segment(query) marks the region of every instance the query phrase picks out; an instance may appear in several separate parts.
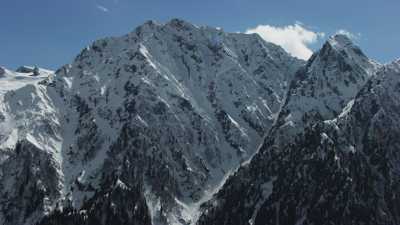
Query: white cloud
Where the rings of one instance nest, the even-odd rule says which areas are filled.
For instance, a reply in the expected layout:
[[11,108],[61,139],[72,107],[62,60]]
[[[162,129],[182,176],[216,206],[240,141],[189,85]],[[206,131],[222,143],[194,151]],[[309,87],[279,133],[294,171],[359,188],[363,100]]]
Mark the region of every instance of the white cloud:
[[96,5],[96,8],[103,12],[105,12],[105,13],[109,12],[109,9],[101,5]]
[[351,39],[356,40],[360,38],[361,37],[361,33],[359,33],[355,34],[351,32],[344,29],[339,29],[336,33],[336,34],[340,34],[345,35]]
[[293,25],[290,25],[282,27],[277,27],[269,25],[258,25],[257,27],[253,28],[247,30],[246,33],[257,33],[265,40],[281,46],[285,50],[292,55],[301,59],[308,59],[312,54],[312,50],[308,46],[308,45],[316,42],[319,38],[324,38],[325,34],[321,32],[315,32],[304,27],[303,23],[297,22]]

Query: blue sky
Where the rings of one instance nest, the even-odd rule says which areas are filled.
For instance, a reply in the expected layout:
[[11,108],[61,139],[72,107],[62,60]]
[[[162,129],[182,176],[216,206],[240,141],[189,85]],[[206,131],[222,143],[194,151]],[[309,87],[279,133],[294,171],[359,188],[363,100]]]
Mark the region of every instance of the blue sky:
[[313,50],[318,49],[326,38],[340,30],[352,33],[356,42],[360,45],[367,55],[380,62],[388,62],[400,57],[400,0],[337,0],[333,1],[315,0],[281,0],[277,1],[257,0],[149,0],[141,1],[129,0],[2,0],[0,11],[0,64],[9,68],[14,68],[20,65],[35,65],[55,69],[66,63],[70,63],[82,48],[99,38],[110,36],[122,35],[133,30],[137,26],[150,19],[165,22],[172,18],[181,18],[199,25],[207,25],[221,27],[226,31],[235,32],[245,32],[260,25],[262,32],[277,31],[279,35],[274,37],[280,38],[286,34],[278,31],[296,30],[301,33],[310,32],[316,35],[313,40],[300,41],[297,47],[302,48],[301,43]]

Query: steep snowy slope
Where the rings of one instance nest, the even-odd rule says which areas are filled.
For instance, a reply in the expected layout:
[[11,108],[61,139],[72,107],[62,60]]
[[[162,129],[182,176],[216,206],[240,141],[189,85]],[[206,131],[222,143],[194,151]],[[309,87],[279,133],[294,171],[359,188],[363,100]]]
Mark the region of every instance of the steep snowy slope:
[[[42,69],[38,69],[39,74],[34,76],[33,72],[22,73],[11,71],[0,66],[0,102],[3,104],[0,104],[0,127],[3,129],[0,129],[0,143],[2,148],[15,148],[17,133],[17,129],[14,128],[22,128],[27,123],[33,123],[29,120],[34,117],[27,118],[24,114],[27,114],[29,110],[35,110],[39,111],[46,107],[47,102],[35,101],[35,96],[29,96],[30,94],[35,92],[39,93],[41,91],[36,88],[41,81],[52,75],[52,71]],[[9,104],[4,104],[6,102]]]
[[30,224],[34,220],[42,216],[43,212],[48,211],[51,203],[47,200],[58,195],[58,169],[55,154],[58,148],[60,139],[57,135],[59,128],[58,117],[55,111],[43,81],[53,75],[51,71],[37,68],[38,73],[30,72],[20,73],[1,68],[0,83],[0,224]]
[[[265,132],[269,130],[278,112],[289,82],[303,62],[289,56],[282,48],[264,41],[257,35],[232,34],[208,27],[198,27],[181,20],[174,19],[166,24],[159,24],[149,21],[126,36],[100,40],[82,51],[73,63],[58,70],[55,75],[39,83],[30,84],[11,91],[5,90],[3,106],[5,115],[17,115],[6,119],[0,124],[10,127],[12,141],[3,140],[0,185],[7,187],[1,193],[0,222],[8,225],[29,224],[47,214],[40,224],[107,224],[111,221],[115,224],[188,224],[196,218],[198,206],[213,194],[228,175],[252,155]],[[15,125],[13,121],[21,121],[22,125]],[[25,212],[17,216],[18,210]]]
[[[268,199],[272,198],[279,191],[287,201],[292,201],[296,203],[298,199],[292,198],[291,193],[290,185],[305,171],[296,171],[298,160],[306,160],[301,154],[301,148],[311,151],[307,146],[309,140],[308,127],[317,122],[335,118],[352,99],[379,66],[367,58],[346,36],[337,35],[332,37],[326,42],[321,50],[312,56],[305,67],[299,70],[291,84],[286,98],[275,124],[266,137],[258,152],[248,164],[244,164],[233,176],[229,178],[220,192],[210,201],[202,206],[203,214],[198,224],[253,224],[260,209]],[[282,220],[281,224],[295,224],[296,221]],[[309,202],[305,202],[304,208],[299,210],[307,210]],[[304,145],[298,147],[300,140],[304,140]],[[287,216],[286,211],[282,212],[282,217]],[[279,208],[279,201],[274,206]],[[288,195],[283,194],[287,191]]]

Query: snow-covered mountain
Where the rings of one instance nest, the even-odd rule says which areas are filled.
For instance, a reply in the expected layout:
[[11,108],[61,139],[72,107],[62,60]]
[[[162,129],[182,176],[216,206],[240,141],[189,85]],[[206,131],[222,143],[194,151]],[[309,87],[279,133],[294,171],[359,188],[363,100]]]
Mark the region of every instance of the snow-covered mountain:
[[54,73],[39,68],[21,67],[16,73],[5,69],[0,70],[0,125],[1,129],[0,140],[0,224],[10,225],[35,224],[187,224],[195,222],[199,212],[198,207],[217,191],[232,171],[254,154],[263,136],[271,127],[277,116],[290,82],[296,71],[306,63],[292,57],[281,48],[263,40],[257,35],[226,33],[221,30],[208,27],[199,27],[175,18],[164,25],[149,21],[125,36],[99,40],[81,52],[72,64],[63,67]]
[[[400,128],[398,124],[400,95],[396,89],[400,83],[399,61],[388,65],[380,66],[366,58],[358,49],[342,36],[335,36],[328,41],[321,50],[310,59],[305,69],[299,71],[293,81],[284,104],[276,122],[261,146],[258,153],[253,157],[249,164],[243,165],[233,176],[228,179],[224,186],[213,199],[202,205],[202,215],[199,220],[198,224],[371,224],[399,224],[400,213],[398,193],[400,176],[399,167],[398,139]],[[331,58],[328,63],[318,63],[316,67],[312,66],[318,58]],[[322,71],[316,80],[312,72],[303,72],[320,67],[316,71]],[[322,85],[328,76],[332,81],[329,86]],[[293,105],[298,106],[297,102],[303,102],[303,107],[293,110]],[[346,85],[348,78],[354,81]],[[295,112],[298,116],[289,116]],[[336,46],[346,46],[337,49]]]
[[174,19],[165,24],[149,21],[125,36],[101,39],[84,49],[73,62],[54,72],[36,67],[23,66],[14,71],[0,67],[0,225],[123,225],[127,224],[150,225],[196,224],[201,225],[263,225],[274,224],[297,225],[346,225],[361,224],[400,225],[400,163],[399,144],[400,128],[400,60],[383,66],[370,59],[345,35],[334,35],[306,62],[293,58],[280,47],[266,42],[254,34],[227,33],[220,29],[200,27],[178,19]]

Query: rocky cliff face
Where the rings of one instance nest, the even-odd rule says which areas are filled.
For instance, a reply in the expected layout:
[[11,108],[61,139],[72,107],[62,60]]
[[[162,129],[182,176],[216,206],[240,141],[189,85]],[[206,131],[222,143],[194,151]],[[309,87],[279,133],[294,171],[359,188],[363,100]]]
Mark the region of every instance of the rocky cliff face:
[[81,52],[71,65],[67,65],[52,74],[37,68],[35,76],[5,70],[7,82],[15,86],[1,89],[1,126],[6,128],[0,136],[0,203],[0,223],[8,225],[31,224],[109,224],[111,220],[115,224],[186,224],[194,222],[197,218],[199,205],[210,198],[218,189],[226,177],[244,161],[251,157],[264,134],[269,130],[278,113],[291,79],[304,62],[291,57],[280,47],[266,42],[256,35],[234,34],[207,27],[198,27],[181,20],[175,19],[165,24],[160,24],[150,21],[139,27],[133,32],[122,37],[99,40]]

